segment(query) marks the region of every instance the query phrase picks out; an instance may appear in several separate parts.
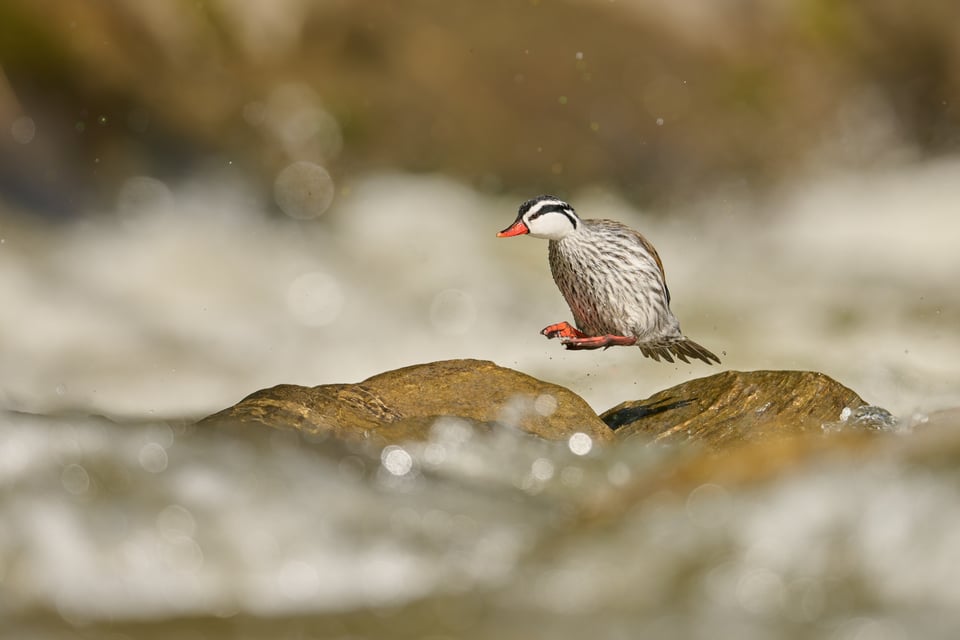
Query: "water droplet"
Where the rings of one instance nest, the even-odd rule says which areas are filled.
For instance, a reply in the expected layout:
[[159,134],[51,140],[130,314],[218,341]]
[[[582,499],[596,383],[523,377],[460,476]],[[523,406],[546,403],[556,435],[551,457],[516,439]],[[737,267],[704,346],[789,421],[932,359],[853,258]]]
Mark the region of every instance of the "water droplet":
[[90,479],[88,474],[84,467],[78,464],[73,463],[66,466],[61,473],[61,483],[65,490],[74,495],[80,495],[86,493],[90,485]]
[[342,290],[337,280],[331,275],[321,272],[308,272],[296,278],[288,287],[286,299],[288,310],[296,321],[306,326],[313,327],[319,327],[331,324],[338,318],[343,308],[344,300]]
[[151,473],[160,473],[167,469],[168,461],[167,451],[159,444],[151,442],[144,445],[140,450],[138,457],[139,462],[142,468]]
[[584,56],[583,52],[576,52],[575,57],[578,60],[583,60]]
[[279,208],[288,216],[299,219],[310,219],[321,215],[329,208],[334,196],[334,183],[327,170],[315,163],[306,161],[298,161],[289,165],[279,173],[274,183],[274,199]]
[[556,411],[558,404],[558,402],[555,396],[551,394],[539,394],[534,402],[534,408],[537,413],[542,416],[547,417],[551,416]]
[[585,433],[577,432],[570,437],[568,441],[568,448],[576,455],[582,456],[588,454],[592,449],[593,443],[591,437]]
[[181,537],[193,537],[196,527],[195,519],[190,511],[184,507],[178,504],[171,504],[163,509],[158,515],[156,519],[156,525],[158,530],[163,537],[169,540],[174,540]]
[[322,107],[320,97],[311,86],[301,83],[286,83],[278,86],[272,91],[263,107],[253,106],[243,114],[249,123],[262,127],[264,133],[271,135],[280,145],[289,157],[320,162],[336,157],[342,148],[343,141],[339,125],[332,115]]
[[469,423],[461,419],[450,416],[442,416],[437,419],[430,428],[430,440],[448,449],[454,450],[466,444],[472,439],[474,432]]
[[710,528],[719,526],[726,522],[730,508],[730,499],[726,490],[720,485],[709,483],[700,486],[691,491],[686,502],[686,509],[688,517],[694,524],[706,528]]
[[446,446],[445,448],[442,444],[434,443],[430,443],[425,448],[423,452],[423,458],[426,463],[433,466],[439,466],[446,460],[447,456]]
[[553,477],[555,470],[554,464],[548,458],[538,458],[532,463],[531,470],[531,474],[533,478],[539,481],[544,482],[549,480]]
[[661,126],[664,124],[664,120],[662,117],[656,119],[656,124],[657,126]]
[[395,445],[391,445],[384,448],[381,454],[381,462],[384,469],[395,476],[403,476],[407,474],[411,471],[413,464],[413,460],[411,456],[407,451],[400,447]]

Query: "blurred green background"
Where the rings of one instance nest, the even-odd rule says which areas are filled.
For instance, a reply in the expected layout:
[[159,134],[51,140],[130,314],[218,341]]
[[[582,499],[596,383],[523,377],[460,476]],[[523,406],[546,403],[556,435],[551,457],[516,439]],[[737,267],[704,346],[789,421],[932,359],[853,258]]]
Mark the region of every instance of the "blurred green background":
[[569,192],[585,185],[609,186],[636,204],[669,206],[697,195],[735,190],[757,193],[798,175],[911,160],[956,151],[960,143],[960,3],[944,0],[682,2],[571,0],[410,1],[256,0],[67,2],[52,0],[7,0],[0,5],[0,193],[8,208],[71,217],[115,205],[118,186],[137,174],[175,181],[212,172],[233,172],[268,192],[278,171],[298,159],[326,166],[343,192],[353,176],[382,169],[448,174],[489,193]]

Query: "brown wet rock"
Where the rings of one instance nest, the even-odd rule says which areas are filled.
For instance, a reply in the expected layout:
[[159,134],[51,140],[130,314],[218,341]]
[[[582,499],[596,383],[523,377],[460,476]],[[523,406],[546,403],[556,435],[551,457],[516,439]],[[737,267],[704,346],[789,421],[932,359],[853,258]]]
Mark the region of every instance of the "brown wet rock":
[[692,380],[657,393],[645,400],[624,402],[603,413],[600,418],[615,431],[617,438],[646,437],[662,443],[697,442],[717,450],[740,444],[776,437],[823,432],[822,425],[839,422],[843,409],[861,407],[866,403],[854,392],[824,374],[805,371],[726,371],[708,377]]
[[275,428],[293,429],[313,434],[329,434],[342,439],[372,440],[383,443],[426,439],[436,418],[446,416],[460,418],[480,428],[489,428],[494,423],[511,426],[547,439],[565,439],[577,432],[584,432],[600,443],[612,440],[612,433],[583,399],[569,390],[488,361],[472,360],[450,360],[410,366],[376,375],[358,384],[334,384],[309,387],[285,384],[254,392],[235,405],[202,420],[201,424],[256,423]]
[[618,439],[640,438],[659,443],[689,443],[697,446],[675,448],[659,467],[636,477],[626,485],[598,497],[581,512],[587,522],[601,523],[613,521],[651,496],[674,496],[682,501],[699,486],[710,485],[719,491],[767,483],[818,463],[856,464],[880,454],[887,446],[902,447],[901,435],[889,413],[880,408],[867,405],[856,393],[822,373],[799,371],[729,371],[687,382],[658,393],[645,400],[621,403],[600,416],[615,432]]

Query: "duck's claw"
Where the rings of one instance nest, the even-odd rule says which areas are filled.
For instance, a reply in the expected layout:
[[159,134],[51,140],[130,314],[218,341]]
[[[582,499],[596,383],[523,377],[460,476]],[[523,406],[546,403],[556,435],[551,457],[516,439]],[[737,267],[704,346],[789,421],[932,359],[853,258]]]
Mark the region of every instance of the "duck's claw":
[[565,321],[558,323],[552,324],[544,328],[540,333],[549,339],[561,337],[561,340],[581,338],[587,337],[586,335]]
[[562,344],[569,350],[605,349],[614,346],[626,346],[635,345],[637,338],[615,335],[589,336],[565,321],[549,325],[540,332],[548,338],[559,338]]

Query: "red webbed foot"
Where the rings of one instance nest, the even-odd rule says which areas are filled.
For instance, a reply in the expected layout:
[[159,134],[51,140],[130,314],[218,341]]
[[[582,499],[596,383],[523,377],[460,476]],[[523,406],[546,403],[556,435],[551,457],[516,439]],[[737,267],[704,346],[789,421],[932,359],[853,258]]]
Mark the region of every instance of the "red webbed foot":
[[609,335],[597,336],[565,338],[561,340],[567,350],[586,350],[603,348],[604,349],[614,346],[633,346],[638,340],[634,337],[613,335]]
[[553,324],[544,328],[540,333],[550,339],[559,337],[563,340],[568,339],[584,338],[588,336],[565,321]]

